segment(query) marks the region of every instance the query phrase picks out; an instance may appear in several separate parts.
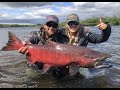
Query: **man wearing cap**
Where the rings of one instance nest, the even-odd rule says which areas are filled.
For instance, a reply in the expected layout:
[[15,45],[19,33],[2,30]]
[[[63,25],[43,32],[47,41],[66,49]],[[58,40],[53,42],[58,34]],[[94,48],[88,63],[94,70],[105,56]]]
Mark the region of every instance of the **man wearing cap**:
[[[28,43],[31,44],[42,44],[42,45],[47,43],[48,40],[51,40],[55,42],[63,43],[67,43],[68,41],[68,37],[65,35],[61,35],[63,34],[59,33],[58,27],[59,19],[54,15],[51,15],[47,16],[45,24],[41,27],[39,31],[33,31],[26,37],[24,41],[21,42],[24,44],[24,45]],[[51,69],[53,76],[57,77],[58,78],[63,76],[67,74],[65,73],[68,73],[68,69],[60,68],[56,67],[56,68]],[[28,65],[30,69],[32,69],[36,70],[35,66],[36,67],[40,70],[42,70],[43,66],[43,63],[37,62],[33,65],[31,65],[28,61]],[[21,47],[18,51],[23,54],[27,54],[28,52],[26,47]]]
[[[77,14],[70,14],[67,18],[65,26],[65,28],[63,28],[59,29],[62,34],[67,36],[69,38],[68,43],[72,45],[82,46],[87,47],[88,43],[92,43],[97,44],[95,43],[100,43],[104,42],[108,40],[111,33],[111,26],[107,23],[102,22],[102,21],[100,18],[99,23],[96,27],[97,27],[101,30],[101,34],[97,34],[90,31],[90,28],[84,26],[80,23],[79,18]],[[80,72],[81,70],[80,74],[79,72],[75,75],[82,75],[82,71],[84,71],[84,68],[80,68]]]
[[84,46],[86,47],[88,44],[88,42],[96,44],[97,43],[101,43],[107,41],[111,33],[111,26],[107,23],[102,22],[102,19],[99,20],[99,24],[95,27],[97,27],[101,30],[101,34],[97,34],[90,31],[90,28],[84,26],[80,23],[79,18],[77,14],[72,14],[70,15],[69,15],[66,21],[65,28],[61,28],[60,31],[61,33],[67,36],[68,36],[69,40],[69,41],[68,43],[73,45]]

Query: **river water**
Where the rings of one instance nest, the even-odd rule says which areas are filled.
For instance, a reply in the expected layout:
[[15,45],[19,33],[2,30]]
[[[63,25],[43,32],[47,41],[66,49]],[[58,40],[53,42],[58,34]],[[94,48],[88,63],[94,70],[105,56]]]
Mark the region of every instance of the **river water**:
[[[28,77],[26,73],[27,67],[26,63],[27,61],[25,55],[21,54],[16,51],[0,51],[0,88],[75,88],[73,87],[80,88],[120,88],[120,26],[112,26],[112,32],[110,37],[109,40],[103,43],[99,44],[93,44],[89,43],[88,47],[94,50],[111,54],[113,56],[110,58],[106,59],[107,63],[112,64],[113,66],[109,68],[93,69],[89,69],[83,68],[82,71],[79,71],[85,76],[83,77],[82,77],[67,79],[59,81],[58,81],[54,79],[49,75],[47,75],[40,77],[36,78],[32,78]],[[37,27],[12,27],[8,28],[0,28],[0,49],[7,43],[8,39],[8,31],[10,31],[14,33],[19,39],[24,40],[25,36],[30,32],[35,30],[37,31],[40,29]],[[93,32],[100,33],[100,30],[96,30],[98,29],[90,25],[90,27]]]

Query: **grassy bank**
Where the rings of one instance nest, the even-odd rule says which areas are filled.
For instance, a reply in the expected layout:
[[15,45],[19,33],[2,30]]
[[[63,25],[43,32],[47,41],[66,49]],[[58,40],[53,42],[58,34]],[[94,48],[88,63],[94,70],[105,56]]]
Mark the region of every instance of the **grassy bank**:
[[3,27],[34,27],[36,25],[25,25],[13,24],[0,24],[1,29]]
[[[88,18],[84,20],[80,20],[80,23],[86,26],[93,26],[97,25],[100,18],[104,21],[102,22],[109,22],[110,25],[120,25],[120,15],[119,17],[115,16],[111,17],[101,17],[97,18],[99,17]],[[41,25],[42,24],[32,25],[26,25],[12,24],[0,24],[0,27],[32,27]],[[65,24],[65,22],[63,22],[58,25],[61,27],[63,27]]]
[[[100,18],[101,18],[103,22],[109,22],[110,25],[120,25],[120,17],[114,16],[112,17],[101,17],[97,18],[99,17],[88,18],[84,20],[80,20],[80,23],[86,26],[93,26],[97,25]],[[60,23],[60,27],[63,27],[65,24],[65,22],[61,22],[63,23]]]

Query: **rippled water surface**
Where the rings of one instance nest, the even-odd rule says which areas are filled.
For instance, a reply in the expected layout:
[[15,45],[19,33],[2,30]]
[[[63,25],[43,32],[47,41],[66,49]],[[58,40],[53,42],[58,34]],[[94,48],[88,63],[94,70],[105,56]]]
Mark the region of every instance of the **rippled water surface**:
[[[85,77],[74,78],[70,78],[58,81],[53,78],[49,75],[45,75],[40,77],[34,78],[29,78],[26,74],[27,67],[26,62],[27,61],[25,55],[23,55],[19,53],[16,51],[0,51],[0,88],[47,88],[56,88],[56,87],[60,88],[64,87],[67,88],[67,87],[71,88],[75,87],[82,88],[84,87],[89,88],[101,88],[105,87],[110,88],[120,88],[120,26],[112,26],[112,32],[110,37],[109,40],[103,43],[99,44],[93,44],[89,43],[88,47],[94,50],[101,51],[99,52],[104,52],[108,53],[112,55],[112,58],[106,59],[107,63],[109,63],[113,65],[114,66],[109,68],[95,69],[82,69],[82,72]],[[39,30],[39,28],[27,27],[14,27],[10,28],[0,28],[0,49],[7,43],[8,39],[8,31],[10,31],[16,34],[17,37],[19,37],[19,39],[24,40],[25,36],[30,32],[34,30]],[[93,32],[99,33],[101,32],[94,27],[89,27],[93,30]]]

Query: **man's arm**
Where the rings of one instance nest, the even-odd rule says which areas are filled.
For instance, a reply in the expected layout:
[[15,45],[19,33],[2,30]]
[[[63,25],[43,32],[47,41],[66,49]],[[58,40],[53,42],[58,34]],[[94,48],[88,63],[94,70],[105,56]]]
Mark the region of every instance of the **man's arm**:
[[96,44],[94,43],[100,43],[104,42],[108,40],[110,35],[111,35],[111,27],[108,23],[106,29],[102,30],[101,33],[102,34],[98,34],[90,32],[87,37],[88,38],[88,42]]
[[33,44],[38,44],[39,40],[38,35],[38,31],[34,31],[32,32],[25,38],[24,42],[29,42]]
[[[24,40],[23,42],[22,40],[22,44],[24,45],[29,44],[36,44],[40,41],[39,40],[37,37],[37,31],[33,31],[35,32],[31,32]],[[18,51],[19,53],[24,54],[28,54],[27,47],[24,46],[25,47],[21,47]]]

